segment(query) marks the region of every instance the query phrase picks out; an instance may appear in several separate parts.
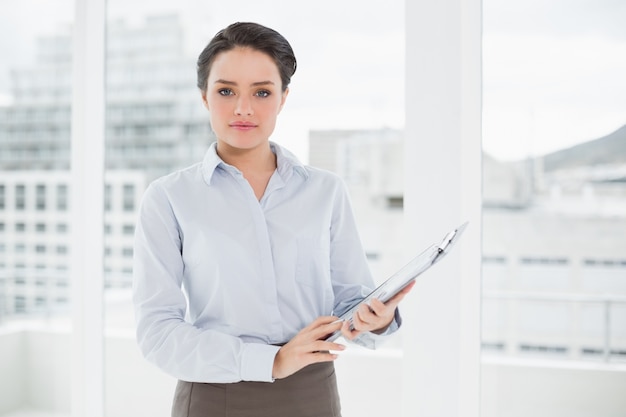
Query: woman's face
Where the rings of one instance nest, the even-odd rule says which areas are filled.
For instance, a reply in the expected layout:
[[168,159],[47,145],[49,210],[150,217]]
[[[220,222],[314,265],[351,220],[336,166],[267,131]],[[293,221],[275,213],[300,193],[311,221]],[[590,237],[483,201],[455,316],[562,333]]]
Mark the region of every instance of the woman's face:
[[218,148],[230,147],[242,150],[248,150],[266,144],[275,127],[277,117],[286,99],[288,91],[283,92],[279,71],[273,60],[265,53],[249,48],[238,47],[221,53],[216,56],[210,69],[206,91],[202,93],[203,102],[210,113],[210,122],[218,140]]

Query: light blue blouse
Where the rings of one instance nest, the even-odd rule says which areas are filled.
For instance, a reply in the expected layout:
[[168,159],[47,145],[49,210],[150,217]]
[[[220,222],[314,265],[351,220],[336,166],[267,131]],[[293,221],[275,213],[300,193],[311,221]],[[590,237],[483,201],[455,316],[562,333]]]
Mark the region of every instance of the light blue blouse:
[[[135,235],[133,297],[136,315],[138,343],[144,356],[163,370],[178,379],[194,382],[272,381],[272,364],[279,344],[287,342],[301,329],[321,315],[340,315],[355,301],[367,295],[374,285],[357,231],[346,189],[339,177],[332,173],[301,164],[290,152],[271,142],[272,151],[277,155],[277,167],[260,202],[240,171],[219,159],[213,143],[201,162],[156,180],[146,189],[140,209]],[[356,342],[373,349],[381,336],[366,332]],[[396,319],[385,335],[394,332],[399,326],[399,315]]]

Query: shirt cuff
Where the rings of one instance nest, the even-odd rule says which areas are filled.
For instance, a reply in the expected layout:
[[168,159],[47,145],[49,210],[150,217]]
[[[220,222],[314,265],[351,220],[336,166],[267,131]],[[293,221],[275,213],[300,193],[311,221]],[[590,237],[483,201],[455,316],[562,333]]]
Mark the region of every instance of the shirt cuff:
[[397,307],[394,313],[394,318],[390,324],[385,330],[384,332],[378,333],[373,333],[374,336],[385,336],[390,335],[396,332],[400,327],[402,323],[402,318],[400,315],[399,310]]
[[274,381],[272,374],[274,359],[281,346],[268,345],[256,343],[246,343],[242,352],[241,367],[241,377],[243,381],[270,382]]

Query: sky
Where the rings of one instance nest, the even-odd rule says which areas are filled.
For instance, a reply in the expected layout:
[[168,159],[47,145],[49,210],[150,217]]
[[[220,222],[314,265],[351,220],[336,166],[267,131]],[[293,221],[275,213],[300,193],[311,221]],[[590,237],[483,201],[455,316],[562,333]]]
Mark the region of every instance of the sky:
[[[609,134],[626,123],[626,20],[626,1],[615,0],[484,0],[483,75],[483,144],[485,151],[502,160],[512,160],[546,153]],[[107,0],[109,19],[122,18],[133,24],[140,24],[145,14],[178,12],[188,29],[186,51],[194,58],[214,33],[234,21],[256,21],[272,27],[288,38],[298,57],[298,69],[292,80],[288,101],[273,138],[289,147],[299,156],[306,160],[309,129],[363,129],[404,126],[404,0],[356,0],[300,2],[297,8],[288,0],[265,1],[243,0],[236,2],[188,0],[171,1]],[[0,103],[8,87],[7,67],[27,66],[33,55],[32,41],[35,34],[47,34],[68,27],[74,2],[66,0],[0,0],[0,34],[0,53],[12,59],[0,61]]]
[[524,156],[544,154],[609,134],[626,124],[626,3],[622,0],[528,0],[522,1],[484,0],[483,87],[484,117],[483,122],[483,148],[501,159],[516,159]]

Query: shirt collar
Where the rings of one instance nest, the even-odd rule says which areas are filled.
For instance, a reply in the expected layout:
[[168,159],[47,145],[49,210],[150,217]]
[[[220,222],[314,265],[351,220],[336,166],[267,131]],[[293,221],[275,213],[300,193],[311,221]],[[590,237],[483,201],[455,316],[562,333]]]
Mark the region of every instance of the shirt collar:
[[[285,182],[295,173],[301,174],[303,178],[307,179],[309,175],[304,165],[299,161],[295,155],[285,148],[273,142],[270,142],[270,147],[277,157],[277,172]],[[216,146],[217,142],[213,142],[210,146],[205,155],[202,162],[202,173],[204,181],[211,186],[213,175],[218,168],[233,173],[239,172],[235,167],[224,162],[218,155],[216,151]]]

